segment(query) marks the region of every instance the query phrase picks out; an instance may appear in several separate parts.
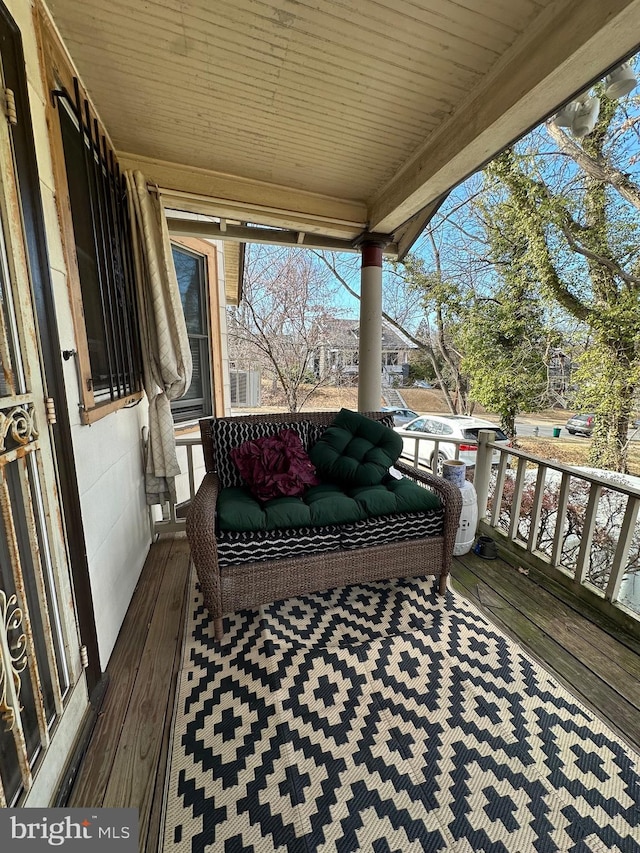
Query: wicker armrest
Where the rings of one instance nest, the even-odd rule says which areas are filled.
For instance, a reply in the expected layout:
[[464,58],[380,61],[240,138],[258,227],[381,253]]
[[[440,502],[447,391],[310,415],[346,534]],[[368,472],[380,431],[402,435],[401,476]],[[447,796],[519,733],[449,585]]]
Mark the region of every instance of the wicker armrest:
[[221,613],[221,590],[216,538],[216,506],[220,488],[218,476],[214,473],[207,473],[204,478],[193,499],[186,520],[186,529],[191,548],[192,557],[196,568],[205,604],[210,613],[217,615]]

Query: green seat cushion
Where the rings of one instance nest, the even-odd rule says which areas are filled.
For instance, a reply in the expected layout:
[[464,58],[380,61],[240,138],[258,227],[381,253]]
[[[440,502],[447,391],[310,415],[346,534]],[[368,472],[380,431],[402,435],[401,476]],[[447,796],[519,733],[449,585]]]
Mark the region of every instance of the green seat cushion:
[[304,499],[308,504],[311,516],[311,523],[314,527],[350,523],[366,518],[366,513],[360,503],[337,486],[330,484],[311,487],[305,494]]
[[351,489],[349,493],[360,505],[363,509],[366,517],[371,517],[392,514],[397,512],[397,503],[396,496],[384,484],[374,486],[362,487],[355,489]]
[[217,526],[220,531],[251,532],[290,529],[306,527],[323,527],[355,523],[370,518],[397,515],[401,513],[418,513],[442,508],[437,495],[408,479],[398,480],[388,475],[382,484],[345,490],[334,484],[323,484],[309,488],[303,497],[281,497],[262,502],[255,499],[246,488],[231,487],[220,490],[217,505]]
[[218,495],[217,508],[217,526],[220,531],[251,532],[306,527],[321,527],[358,521],[366,517],[365,511],[357,501],[343,492],[339,487],[330,485],[322,485],[309,488],[303,497],[281,497],[262,502],[255,499],[246,488],[232,487],[222,489]]
[[309,453],[310,458],[321,478],[330,482],[351,487],[379,485],[392,464],[399,458],[402,448],[402,438],[394,430],[372,419],[347,409],[342,409]]
[[390,476],[384,480],[385,487],[394,495],[396,502],[395,513],[410,513],[438,509],[442,507],[441,500],[436,493],[407,478],[397,479]]
[[263,511],[265,518],[265,529],[270,530],[304,527],[310,525],[310,509],[302,498],[291,496],[284,496],[270,499],[262,504]]
[[428,511],[441,508],[442,504],[437,494],[406,478],[399,480],[387,475],[381,485],[369,487],[364,487],[349,490],[348,494],[357,501],[365,512],[365,517],[370,518],[388,515],[396,515],[400,513],[412,513]]
[[249,492],[245,487],[226,487],[219,492],[217,503],[217,525],[220,530],[237,531],[257,531],[266,529],[266,517],[260,504]]

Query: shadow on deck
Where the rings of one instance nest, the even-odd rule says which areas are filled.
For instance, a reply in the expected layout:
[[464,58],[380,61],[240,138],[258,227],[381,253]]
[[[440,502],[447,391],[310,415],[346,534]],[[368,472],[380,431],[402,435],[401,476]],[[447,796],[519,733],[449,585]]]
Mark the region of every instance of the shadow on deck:
[[[162,537],[151,549],[108,668],[109,684],[89,745],[81,763],[67,805],[73,807],[136,807],[140,816],[140,850],[155,853],[158,847],[163,790],[177,670],[179,663],[189,565],[189,549],[185,536]],[[589,612],[582,601],[572,600],[570,593],[544,576],[522,573],[521,568],[502,559],[489,561],[470,554],[454,559],[453,586],[488,616],[497,625],[633,746],[640,750],[640,641],[605,623],[601,614]]]

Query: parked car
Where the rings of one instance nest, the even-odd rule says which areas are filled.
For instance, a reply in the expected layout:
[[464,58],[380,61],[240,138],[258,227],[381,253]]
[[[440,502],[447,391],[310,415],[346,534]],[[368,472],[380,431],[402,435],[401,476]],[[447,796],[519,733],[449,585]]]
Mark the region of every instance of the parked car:
[[418,417],[417,413],[409,409],[397,407],[382,407],[382,411],[393,413],[394,425],[397,426],[402,426],[408,423]]
[[[456,455],[456,445],[446,442],[445,436],[461,439],[459,458],[469,466],[475,466],[476,462],[478,431],[489,429],[496,433],[496,443],[509,444],[508,436],[498,427],[489,421],[469,416],[455,415],[427,415],[421,416],[401,427],[394,427],[402,437],[403,443],[402,457],[412,462],[415,458],[416,433],[438,436],[439,441],[437,463],[437,472],[442,473],[442,463],[447,459],[454,459]],[[418,441],[418,460],[421,465],[432,468],[436,441],[425,439]],[[497,464],[501,455],[497,450],[493,452],[492,463]]]
[[577,413],[568,420],[565,427],[571,436],[577,434],[590,437],[592,434],[595,423],[595,414],[591,413]]

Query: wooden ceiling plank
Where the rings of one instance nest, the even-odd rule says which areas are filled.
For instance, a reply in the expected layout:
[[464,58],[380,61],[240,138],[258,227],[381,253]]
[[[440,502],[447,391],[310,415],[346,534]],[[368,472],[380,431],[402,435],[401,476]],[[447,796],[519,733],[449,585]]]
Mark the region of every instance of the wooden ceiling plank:
[[[223,68],[211,77],[211,91],[195,82],[191,70],[174,67],[172,89],[177,92],[182,90],[180,97],[180,110],[183,121],[188,121],[190,109],[199,110],[210,106],[212,116],[220,113],[222,104],[231,104],[237,112],[242,105],[237,99],[246,95],[248,107],[254,116],[256,110],[264,112],[270,122],[274,123],[273,107],[255,87],[245,86],[235,89]],[[360,126],[364,138],[379,129],[400,136],[413,131],[416,135],[424,135],[424,130],[436,123],[426,111],[423,117],[413,111],[397,109],[397,119],[394,112],[387,109],[394,101],[381,99],[372,91],[369,102],[358,104],[347,99],[341,106],[342,116],[337,115],[337,122],[343,130],[350,131]],[[175,115],[175,100],[166,97],[167,87],[143,57],[118,69],[118,56],[110,61],[93,60],[94,71],[104,71],[105,75],[109,74],[109,85],[98,91],[101,103],[110,103],[120,108],[124,106],[119,84],[131,81],[133,71],[138,85],[127,101],[133,105],[132,112],[139,114],[140,107],[154,108],[151,102],[144,104],[144,93],[163,93],[162,103]],[[300,109],[296,116],[317,114],[323,127],[335,112],[335,101],[321,88],[309,88],[303,79],[292,75],[298,82],[297,97]],[[291,106],[291,116],[296,115],[293,110],[295,103]],[[343,122],[346,118],[349,123],[346,129]],[[208,96],[211,104],[203,103]],[[432,108],[439,106],[431,101]],[[406,121],[413,115],[414,121]]]
[[[540,2],[532,2],[520,0],[457,0],[446,4],[447,13],[452,19],[464,21],[464,16],[468,13],[475,14],[477,23],[484,21],[506,26],[513,32],[517,33],[522,31],[540,12],[542,8],[548,4],[548,0]],[[398,14],[404,14],[406,5],[414,7],[418,4],[412,2],[408,4],[405,0],[381,0]],[[436,12],[443,7],[441,0],[420,0],[420,6],[419,11],[413,14],[420,14],[422,9],[431,9]]]
[[[463,36],[450,24],[451,32],[443,27],[446,22],[445,15],[432,16],[430,22],[421,24],[417,19],[410,21],[386,11],[383,7],[367,4],[366,11],[354,4],[340,5],[340,14],[332,14],[331,4],[325,3],[308,7],[300,2],[295,8],[295,19],[289,31],[290,38],[302,37],[306,42],[317,39],[316,33],[322,33],[322,40],[326,41],[328,31],[334,43],[363,54],[383,51],[402,65],[408,51],[413,45],[423,52],[445,50],[452,53],[458,53],[473,65],[476,61],[490,63],[504,46],[495,36],[487,39],[487,46],[480,40],[478,30],[468,29],[468,37]],[[389,39],[404,51],[396,53],[388,47]],[[240,11],[240,6],[234,6],[233,13]],[[448,4],[442,3],[444,9]]]
[[[414,92],[419,93],[429,79],[452,97],[469,89],[463,73],[460,80],[452,80],[451,59],[447,51],[437,53],[422,49],[418,60],[412,59],[403,70],[399,65],[380,64],[379,56],[370,51],[363,55],[356,55],[351,45],[347,51],[327,41],[299,45],[291,39],[287,49],[288,63],[294,69],[304,73],[309,62],[313,60],[316,73],[335,78],[348,87],[350,80],[343,72],[349,72],[370,86],[373,81],[382,87],[388,80],[396,96],[401,93],[399,83],[409,84],[414,78]],[[270,81],[276,81],[283,66],[281,59],[266,48],[264,43],[251,39],[232,50],[234,36],[237,40],[242,34],[230,31],[219,34],[219,24],[211,34],[195,33],[190,37],[188,53],[174,51],[171,62],[182,63],[193,72],[193,61],[200,59],[204,69],[214,76],[217,68],[228,66],[236,69],[238,77],[262,87]],[[175,42],[175,33],[170,30],[163,34],[157,32],[149,33],[149,24],[143,19],[133,19],[124,26],[115,18],[105,17],[100,30],[104,45],[104,53],[120,60],[124,65],[140,56],[146,63],[166,65],[166,54]],[[92,22],[75,19],[66,26],[66,40],[74,56],[96,59],[92,44],[95,34]],[[465,72],[470,77],[479,76],[474,68]],[[165,79],[165,84],[170,85],[171,81]],[[238,56],[242,63],[237,66]]]
[[420,209],[463,179],[546,115],[637,44],[640,15],[640,0],[609,0],[605,5],[599,0],[571,0],[565,3],[554,3],[487,77],[483,84],[435,133],[371,204],[370,229],[385,233],[392,231]]
[[[103,69],[109,83],[92,85],[91,90],[94,98],[104,97],[104,93],[119,89],[113,82],[126,81],[130,88],[132,77],[138,81],[138,87],[134,87],[129,98],[135,100],[144,81],[152,85],[162,96],[161,102],[167,100],[166,93],[174,90],[177,98],[186,80],[190,84],[179,96],[185,105],[192,104],[197,105],[196,94],[207,95],[220,106],[234,99],[241,93],[245,93],[259,106],[269,109],[269,98],[257,87],[248,86],[239,75],[237,85],[229,76],[229,72],[223,67],[211,73],[209,80],[194,79],[192,70],[174,64],[172,84],[168,86],[154,71],[154,67],[142,57],[130,62],[128,67],[121,63],[119,56],[114,56],[104,62],[95,57],[92,64],[94,74]],[[344,93],[342,107],[354,122],[360,120],[369,123],[389,114],[389,122],[401,122],[402,131],[409,130],[412,125],[423,130],[431,110],[439,110],[441,114],[450,111],[454,102],[447,103],[431,97],[428,89],[423,90],[421,98],[416,98],[412,104],[390,91],[388,98],[372,87],[369,91],[363,88],[349,97],[348,91]],[[313,98],[312,105],[325,103],[332,113],[338,93],[339,79],[335,80],[335,93],[329,81],[323,87],[320,80],[312,89],[303,76],[301,80],[299,105],[302,112],[309,108],[309,99]],[[365,96],[367,100],[359,103],[357,99]],[[232,89],[236,84],[239,88],[237,92]],[[289,74],[283,74],[283,78],[289,79]]]
[[[370,2],[363,6],[356,3],[337,3],[325,0],[320,5],[316,2],[306,3],[299,0],[295,5],[285,4],[286,11],[272,2],[262,3],[255,0],[237,0],[216,11],[216,18],[230,21],[234,31],[240,26],[247,32],[255,32],[258,39],[263,40],[284,35],[288,38],[296,35],[310,41],[319,37],[325,42],[328,34],[346,46],[357,49],[357,40],[363,35],[367,38],[399,40],[400,46],[412,42],[426,50],[444,45],[447,50],[494,50],[491,46],[505,40],[494,30],[483,34],[474,24],[483,16],[470,12],[468,17],[476,19],[462,28],[460,18],[456,21],[456,3],[449,0],[440,0],[437,11],[421,10],[417,4],[405,4],[405,14],[399,16],[382,4]],[[183,22],[192,22],[198,30],[213,23],[210,4],[192,4],[189,8],[184,7]],[[277,16],[284,11],[287,18],[286,24]],[[484,34],[486,44],[478,38]],[[513,40],[515,31],[506,43]],[[451,9],[454,16],[446,14]]]
[[[272,43],[268,34],[262,33],[247,42],[266,63],[281,60],[286,49],[287,54],[298,46],[302,58],[311,51],[334,59],[341,56],[349,57],[356,66],[362,63],[379,63],[379,57],[385,54],[389,73],[396,67],[406,75],[415,73],[415,67],[431,68],[435,57],[445,55],[450,67],[452,60],[460,70],[475,73],[477,63],[486,68],[495,61],[499,52],[470,44],[451,44],[430,36],[431,29],[427,27],[411,37],[415,39],[415,50],[410,50],[405,40],[398,40],[398,50],[389,49],[393,31],[377,30],[360,24],[345,24],[346,29],[337,26],[330,39],[313,37],[294,29],[287,33],[286,47],[279,42]],[[130,50],[154,49],[157,42],[175,58],[191,57],[201,41],[204,45],[203,56],[211,58],[211,49],[217,38],[220,62],[230,55],[230,39],[245,36],[251,27],[248,21],[230,19],[232,29],[226,30],[223,18],[209,19],[198,22],[198,27],[176,33],[176,21],[168,22],[167,28],[161,29],[154,18],[124,12],[122,18],[115,16],[109,4],[105,4],[104,9],[95,11],[90,18],[82,14],[66,17],[62,30],[66,41],[77,34],[79,42],[88,45],[95,44],[96,32],[100,32],[102,45],[108,50],[113,43],[127,44]],[[242,62],[246,61],[246,46],[241,52]],[[319,14],[317,27],[326,17]]]
[[[167,140],[172,140],[172,147],[177,151],[184,152],[185,141],[184,134],[185,130],[201,160],[211,167],[214,162],[227,156],[227,152],[236,157],[244,151],[248,157],[255,158],[269,156],[283,160],[299,161],[306,169],[313,162],[313,155],[332,155],[339,145],[351,163],[347,168],[351,168],[361,160],[363,170],[372,173],[394,161],[400,156],[407,137],[395,139],[391,130],[381,127],[378,138],[368,139],[366,133],[356,135],[345,133],[341,136],[339,127],[323,129],[318,123],[318,133],[314,135],[313,125],[298,133],[294,140],[291,134],[295,127],[295,116],[291,119],[289,126],[276,133],[266,117],[264,124],[256,120],[250,128],[240,122],[237,126],[227,124],[219,130],[199,129],[197,125],[190,129],[186,122],[181,135],[173,130],[172,121],[176,114],[168,109],[166,113],[154,113],[153,117],[147,119],[137,135],[142,147],[151,149]],[[118,149],[126,148],[126,144],[114,133],[114,143]],[[327,166],[335,170],[339,168],[333,156]],[[267,141],[261,142],[260,135],[270,133]],[[128,134],[126,143],[137,136]],[[349,146],[354,149],[351,155],[347,154]]]
[[194,194],[201,197],[209,197],[227,205],[225,211],[215,214],[230,219],[240,219],[239,211],[247,210],[268,215],[284,212],[297,222],[305,222],[296,230],[302,230],[315,219],[316,223],[324,222],[349,229],[356,228],[361,230],[365,223],[366,207],[361,203],[293,189],[289,187],[244,179],[178,164],[157,161],[149,158],[121,152],[119,158],[122,169],[140,169],[148,180],[164,189]]
[[[416,3],[394,2],[372,2],[371,7],[384,7],[393,18],[397,32],[415,31],[425,26],[437,30],[442,29],[474,43],[480,43],[492,49],[497,49],[501,52],[517,38],[522,28],[512,26],[511,16],[493,19],[488,17],[484,9],[467,9],[454,2],[433,1],[423,0],[420,5]],[[537,10],[532,13],[532,18],[537,14]]]

